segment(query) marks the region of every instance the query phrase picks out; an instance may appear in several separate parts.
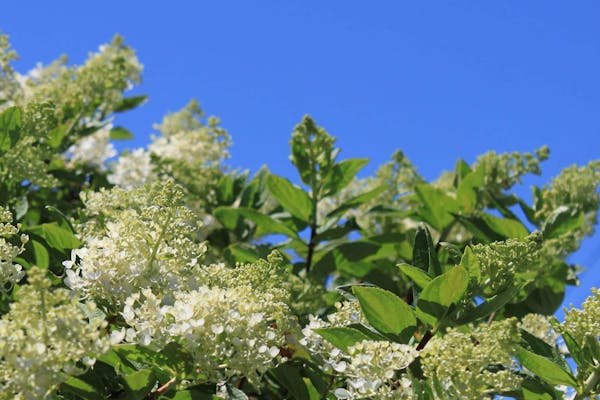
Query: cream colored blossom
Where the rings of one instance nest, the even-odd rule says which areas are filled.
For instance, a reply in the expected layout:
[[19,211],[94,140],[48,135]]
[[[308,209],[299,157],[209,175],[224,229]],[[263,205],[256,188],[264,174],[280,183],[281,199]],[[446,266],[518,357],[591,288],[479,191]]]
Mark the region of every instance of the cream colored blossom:
[[28,235],[21,235],[19,238],[21,245],[17,246],[8,241],[7,239],[18,234],[19,226],[12,225],[12,213],[0,206],[0,292],[18,282],[23,278],[24,274],[23,267],[15,261],[16,257],[25,251],[24,246],[28,240]]
[[110,132],[113,127],[113,124],[107,124],[95,132],[88,136],[81,138],[67,149],[66,155],[71,167],[79,164],[94,168],[102,171],[106,170],[105,162],[110,158],[117,154],[116,150],[110,141]]
[[585,336],[591,336],[596,338],[600,338],[600,289],[594,288],[592,290],[592,296],[588,297],[584,302],[581,309],[572,308],[567,311],[561,328],[575,338],[576,341],[582,342]]
[[542,261],[540,251],[542,239],[540,233],[536,232],[523,239],[509,239],[486,244],[479,244],[472,246],[473,251],[477,258],[481,269],[480,285],[484,295],[489,297],[504,290],[518,280],[525,281],[535,279],[546,267]]
[[172,182],[143,187],[128,192],[118,188],[84,195],[89,222],[81,226],[83,247],[72,251],[72,259],[64,263],[66,270],[65,284],[82,295],[102,300],[118,311],[127,297],[148,286],[156,293],[168,294],[188,285],[188,280],[193,274],[193,268],[206,250],[204,243],[195,243],[189,238],[193,231],[194,216],[182,205],[181,192]]
[[189,351],[199,372],[198,380],[220,381],[228,379],[235,375],[244,376],[254,383],[258,382],[260,375],[270,368],[285,360],[280,354],[280,349],[286,345],[287,337],[295,328],[295,319],[291,316],[288,306],[269,293],[265,293],[255,290],[250,286],[243,286],[228,288],[201,286],[194,290],[175,292],[175,300],[172,304],[148,290],[132,295],[127,299],[122,315],[129,326],[125,340],[159,348],[171,341],[176,341]]
[[128,153],[121,154],[116,161],[111,167],[111,173],[107,176],[110,183],[125,189],[130,189],[154,182],[158,177],[154,170],[155,167],[151,161],[150,153],[140,147]]
[[338,399],[380,398],[385,399],[412,399],[412,383],[406,376],[400,376],[398,372],[408,367],[419,354],[412,346],[385,341],[374,341],[366,340],[349,347],[348,352],[338,364],[337,371],[346,378],[346,389],[337,389],[334,393]]
[[558,338],[558,333],[553,328],[550,322],[550,317],[538,314],[528,314],[523,317],[519,323],[519,327],[547,343],[552,346],[555,346]]
[[520,339],[515,318],[500,321],[494,321],[490,324],[483,324],[475,328],[470,332],[464,332],[452,329],[444,334],[433,338],[421,353],[423,371],[428,378],[438,378],[444,390],[446,398],[476,399],[489,398],[490,393],[502,391],[517,390],[521,384],[521,378],[515,374],[516,366],[514,359],[515,347]]
[[[104,337],[105,321],[100,319],[88,320],[85,316],[77,298],[70,291],[63,289],[51,289],[51,284],[44,270],[34,268],[28,271],[29,284],[20,287],[18,300],[10,305],[10,311],[0,319],[0,399],[9,399],[20,398],[28,400],[46,399],[56,387],[70,375],[76,375],[83,372],[81,366],[88,367],[93,365],[95,358],[109,350],[109,343]],[[95,306],[92,302],[84,305],[91,311]]]

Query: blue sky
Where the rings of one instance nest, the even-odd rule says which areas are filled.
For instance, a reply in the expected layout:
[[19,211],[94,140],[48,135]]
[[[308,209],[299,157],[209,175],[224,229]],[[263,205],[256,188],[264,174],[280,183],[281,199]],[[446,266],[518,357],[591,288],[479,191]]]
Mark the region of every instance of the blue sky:
[[[276,173],[296,179],[288,157],[288,140],[294,126],[307,112],[337,138],[343,157],[368,157],[372,160],[365,173],[372,172],[400,147],[427,178],[433,179],[444,169],[451,169],[459,156],[471,162],[484,151],[532,151],[545,143],[551,147],[551,159],[544,164],[544,176],[527,180],[520,193],[528,193],[527,185],[544,183],[566,166],[600,158],[600,3],[594,1],[561,2],[555,1],[439,1],[433,2],[383,1],[370,3],[354,1],[212,1],[134,1],[109,1],[98,3],[67,1],[8,2],[2,6],[0,29],[9,34],[21,57],[15,67],[23,73],[40,61],[46,63],[66,52],[73,63],[81,63],[90,52],[119,32],[135,50],[145,67],[142,84],[134,92],[151,95],[148,104],[116,121],[136,133],[135,147],[147,143],[153,125],[167,112],[182,108],[190,98],[198,99],[207,113],[217,115],[234,139],[230,165],[255,171],[265,163]],[[600,286],[600,235],[594,236],[571,261],[589,266],[580,289],[570,289],[567,302],[580,303],[592,285]]]

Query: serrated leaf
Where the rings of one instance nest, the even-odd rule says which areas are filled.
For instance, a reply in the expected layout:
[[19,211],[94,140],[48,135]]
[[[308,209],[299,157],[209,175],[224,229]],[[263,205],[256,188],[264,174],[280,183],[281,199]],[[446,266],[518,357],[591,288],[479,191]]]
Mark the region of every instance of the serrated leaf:
[[552,385],[566,385],[572,387],[577,387],[577,383],[574,377],[568,372],[550,360],[544,357],[531,352],[517,345],[517,352],[516,356],[522,365],[543,380]]
[[123,127],[119,126],[112,128],[109,135],[110,139],[117,140],[126,140],[134,138],[134,136],[130,131]]
[[347,353],[349,347],[364,340],[371,340],[371,337],[356,329],[348,327],[331,327],[325,328],[314,329],[314,331],[336,347]]
[[421,292],[417,305],[417,316],[420,320],[429,324],[436,328],[441,320],[446,314],[450,305],[454,304],[461,300],[468,286],[469,280],[469,275],[463,266],[456,266],[445,273],[433,279]]
[[138,96],[133,96],[127,97],[122,99],[121,102],[116,105],[113,110],[115,112],[122,112],[127,111],[133,109],[146,102],[149,96],[143,95]]
[[310,222],[312,217],[312,202],[307,193],[292,184],[291,182],[284,178],[272,174],[267,177],[267,188],[278,203],[287,211],[292,215],[300,219],[305,222]]
[[378,287],[358,286],[354,286],[352,289],[359,302],[362,311],[366,319],[372,327],[382,333],[396,335],[405,338],[410,337],[416,328],[416,319],[414,309],[399,297],[393,293]]
[[399,264],[398,266],[400,270],[412,280],[419,288],[423,288],[429,284],[433,278],[421,269],[408,264]]

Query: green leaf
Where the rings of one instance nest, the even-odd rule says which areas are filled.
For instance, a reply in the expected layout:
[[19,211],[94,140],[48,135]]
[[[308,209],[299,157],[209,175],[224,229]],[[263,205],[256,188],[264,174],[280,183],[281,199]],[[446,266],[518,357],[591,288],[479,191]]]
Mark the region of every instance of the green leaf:
[[327,215],[327,218],[338,217],[344,214],[347,210],[356,208],[361,205],[375,198],[388,189],[387,185],[382,185],[377,187],[347,200],[341,205],[332,211]]
[[568,372],[550,360],[544,357],[531,352],[517,345],[517,352],[516,356],[522,365],[536,375],[551,385],[566,385],[572,387],[577,387],[577,383],[574,377]]
[[419,184],[414,188],[422,204],[419,210],[419,215],[427,222],[441,232],[454,221],[453,213],[457,213],[460,207],[455,199],[447,195],[439,189],[427,184]]
[[51,148],[55,149],[59,148],[59,147],[68,133],[71,124],[67,122],[57,126],[53,129],[48,132],[45,143],[49,145]]
[[354,159],[348,159],[334,165],[330,173],[326,178],[323,186],[324,190],[323,197],[332,196],[338,193],[348,185],[359,171],[370,161],[365,158],[356,158]]
[[349,347],[364,340],[371,340],[371,337],[356,329],[348,327],[331,327],[327,328],[323,328],[315,329],[314,331],[339,349],[347,353]]
[[105,399],[104,393],[99,389],[95,387],[87,382],[79,378],[71,376],[66,381],[61,384],[60,389],[65,392],[75,395],[82,399],[87,400],[101,400]]
[[35,263],[38,267],[47,268],[49,267],[50,260],[48,251],[44,245],[37,241],[32,239],[31,242],[33,248]]
[[133,109],[146,102],[149,96],[143,95],[138,96],[133,96],[127,97],[122,99],[121,102],[116,105],[113,110],[115,112],[122,112],[127,111]]
[[480,304],[472,310],[469,310],[467,314],[461,317],[456,323],[460,325],[465,324],[487,317],[501,308],[510,301],[514,299],[517,294],[521,291],[522,287],[520,286],[513,286],[502,292],[491,299],[484,302],[485,303]]
[[354,242],[345,242],[330,250],[321,257],[313,266],[310,272],[315,278],[323,278],[328,274],[334,270],[356,277],[362,277],[367,274],[370,270],[377,266],[368,260],[369,257],[376,255],[382,246],[378,244],[366,241],[356,241]]
[[206,392],[198,390],[192,389],[190,390],[177,391],[171,399],[174,400],[215,400],[222,399],[211,393]]
[[291,398],[298,400],[310,400],[309,391],[297,367],[289,363],[285,363],[280,365],[272,370],[272,372],[276,378],[288,391],[288,396],[291,395]]
[[408,264],[403,263],[398,265],[399,269],[413,281],[419,288],[423,288],[428,285],[433,278],[421,269]]
[[597,367],[600,362],[600,344],[597,337],[589,334],[584,336],[583,347],[583,352],[588,359],[592,360],[591,364],[595,365]]
[[462,210],[466,213],[474,211],[477,205],[478,195],[478,188],[483,186],[485,175],[485,171],[482,167],[477,169],[467,174],[459,183],[456,194],[456,200]]
[[437,258],[436,250],[432,240],[432,238],[428,228],[424,225],[420,225],[417,229],[414,242],[412,261],[413,265],[422,269],[432,275],[437,276],[442,273],[441,267]]
[[20,108],[16,106],[7,109],[0,113],[0,153],[6,152],[6,151],[15,146],[20,136],[20,131],[22,123],[22,112]]
[[396,335],[406,339],[413,333],[416,328],[416,319],[414,311],[406,302],[393,293],[378,287],[358,286],[354,286],[352,289],[359,302],[362,311],[365,317],[371,326],[382,333]]
[[46,223],[29,228],[28,231],[44,239],[49,246],[61,251],[74,249],[81,246],[81,242],[74,236],[72,232],[54,223]]
[[553,238],[557,238],[566,233],[581,229],[584,225],[585,221],[583,212],[574,212],[566,206],[560,206],[551,214],[545,222],[542,230],[544,237],[549,239]]
[[228,396],[228,399],[233,400],[248,400],[248,396],[241,390],[227,383],[226,387]]
[[123,127],[119,126],[112,128],[109,135],[110,139],[117,140],[125,140],[134,138],[134,136],[130,131]]
[[529,233],[527,229],[521,222],[516,220],[496,217],[492,215],[488,214],[482,214],[481,217],[491,230],[505,238],[522,238],[526,237]]
[[482,218],[474,216],[466,217],[458,214],[454,214],[455,218],[470,232],[480,241],[485,243],[489,242],[500,241],[507,239],[504,235],[499,234],[492,230],[485,220]]
[[522,386],[522,390],[523,400],[558,400],[563,398],[556,395],[554,390],[550,387],[546,387],[542,382],[529,378],[523,380]]
[[213,214],[227,229],[234,230],[236,226],[239,217],[244,217],[255,223],[257,227],[256,235],[259,237],[269,234],[283,234],[294,238],[298,238],[297,232],[286,225],[285,224],[255,210],[247,208],[223,207],[218,207]]
[[126,375],[122,376],[123,380],[126,385],[127,397],[128,400],[142,400],[152,390],[156,383],[156,379],[152,370],[145,369]]
[[420,320],[429,324],[434,327],[437,327],[439,323],[446,314],[450,305],[455,304],[461,300],[468,286],[469,280],[468,273],[463,266],[456,266],[445,273],[433,279],[422,291],[417,304],[417,316]]
[[310,222],[312,218],[312,202],[306,192],[290,183],[287,179],[272,174],[267,177],[267,188],[280,205],[291,214],[305,222]]
[[464,267],[468,272],[470,280],[476,284],[478,284],[481,276],[481,267],[477,258],[473,252],[470,246],[467,246],[464,251],[460,263],[460,265]]

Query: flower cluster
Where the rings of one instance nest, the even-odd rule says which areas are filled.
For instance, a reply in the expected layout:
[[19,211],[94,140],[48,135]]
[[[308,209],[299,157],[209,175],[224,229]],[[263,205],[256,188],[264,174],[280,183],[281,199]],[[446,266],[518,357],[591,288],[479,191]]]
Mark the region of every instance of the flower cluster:
[[519,323],[519,328],[528,332],[552,346],[555,346],[558,338],[558,333],[555,331],[550,322],[550,317],[544,315],[531,313],[524,316]]
[[118,188],[88,194],[83,197],[89,222],[80,227],[83,234],[84,247],[72,251],[72,259],[64,263],[67,275],[65,282],[70,288],[83,295],[102,300],[116,310],[120,309],[127,297],[143,288],[149,287],[156,293],[168,294],[188,284],[187,279],[192,275],[193,269],[206,249],[205,244],[193,242],[190,237],[194,230],[194,215],[182,205],[182,193],[172,181],[128,191]]
[[589,336],[599,338],[600,334],[600,289],[594,288],[592,291],[593,295],[587,298],[584,302],[581,310],[574,308],[572,308],[566,312],[564,321],[561,327],[562,330],[567,332],[582,344],[584,337]]
[[357,324],[365,321],[359,303],[355,300],[335,303],[337,312],[327,315],[327,321],[313,315],[309,315],[309,322],[302,330],[302,337],[299,342],[308,349],[313,356],[319,359],[319,365],[322,370],[327,373],[331,373],[336,370],[340,361],[341,351],[327,341],[314,330],[322,328],[347,326],[353,324]]
[[483,169],[485,172],[484,176],[486,188],[493,193],[499,193],[503,190],[507,190],[516,184],[521,182],[521,177],[530,173],[538,175],[541,174],[540,163],[548,158],[549,154],[549,150],[547,145],[536,150],[535,154],[515,152],[498,154],[492,151],[479,156],[473,166],[473,169]]
[[494,242],[489,244],[478,244],[471,247],[479,262],[481,269],[481,276],[479,282],[484,295],[490,297],[504,290],[518,280],[524,281],[536,278],[542,265],[540,263],[540,256],[541,236],[539,232],[535,232],[523,239],[510,239],[503,241]]
[[95,168],[101,171],[106,170],[105,162],[110,158],[117,154],[116,150],[110,141],[110,132],[114,125],[109,123],[90,135],[81,138],[67,149],[66,156],[68,158],[70,166],[80,165]]
[[513,390],[520,388],[521,380],[514,372],[516,366],[513,359],[515,352],[515,345],[520,339],[515,318],[500,321],[495,321],[490,324],[483,324],[468,332],[451,329],[442,336],[437,336],[432,339],[421,353],[423,370],[426,376],[430,378],[436,377],[440,382],[447,398],[480,399],[490,393]]
[[15,107],[13,117],[20,129],[16,143],[3,153],[0,159],[0,180],[14,187],[24,185],[28,185],[40,187],[53,187],[59,182],[55,177],[48,173],[49,165],[48,160],[52,159],[54,151],[48,144],[48,132],[56,128],[57,122],[55,114],[55,108],[51,103],[44,102],[40,103],[29,103],[21,107]]
[[[153,138],[147,150],[137,149],[130,153],[123,156],[113,166],[111,173],[108,178],[110,182],[124,188],[135,187],[156,179],[162,180],[173,179],[177,182],[188,192],[193,194],[196,201],[200,199],[210,199],[213,194],[212,190],[221,174],[220,169],[220,162],[228,156],[228,148],[230,144],[229,136],[225,130],[219,126],[219,119],[210,116],[204,124],[203,120],[204,114],[196,101],[191,101],[188,105],[178,112],[166,115],[161,124],[154,126],[162,135]],[[200,209],[206,205],[199,204]]]
[[176,341],[189,351],[199,372],[198,380],[221,381],[237,375],[245,376],[251,383],[257,383],[261,374],[278,363],[286,359],[280,355],[280,349],[285,347],[287,337],[295,328],[295,321],[286,305],[271,294],[257,291],[248,286],[228,288],[201,286],[194,290],[176,292],[174,302],[167,301],[146,289],[127,298],[122,315],[129,326],[125,334],[125,340],[160,348],[171,341]]
[[17,234],[19,230],[19,226],[12,225],[12,213],[0,206],[0,290],[4,290],[9,286],[20,281],[24,275],[23,267],[14,261],[16,257],[24,251],[24,246],[28,240],[28,236],[23,234],[19,236],[20,246],[12,244],[8,239]]
[[18,91],[19,86],[14,76],[14,71],[10,63],[18,58],[17,53],[11,48],[8,35],[0,34],[0,111],[13,105],[12,98],[17,90]]
[[343,356],[341,361],[337,364],[336,371],[342,374],[346,377],[347,388],[339,388],[334,391],[334,395],[339,399],[355,399],[371,397],[381,399],[412,399],[413,390],[411,380],[405,376],[398,376],[397,372],[407,368],[419,354],[412,346],[385,341],[378,341],[364,340],[348,348],[348,354]]
[[[110,345],[104,335],[105,321],[101,319],[88,320],[78,300],[70,291],[63,289],[50,290],[51,282],[46,276],[46,271],[33,267],[28,273],[29,284],[21,287],[18,300],[10,305],[10,311],[0,319],[0,385],[0,399],[16,399],[37,400],[46,398],[69,375],[74,375],[83,372],[83,368],[93,365],[96,357],[108,351]],[[95,308],[94,303],[88,303],[82,306],[91,311]]]
[[581,236],[591,233],[592,225],[596,223],[596,217],[598,208],[600,204],[600,197],[597,191],[600,184],[600,161],[590,162],[587,166],[580,167],[572,166],[565,169],[558,175],[554,178],[550,184],[542,188],[539,201],[541,203],[536,211],[536,217],[545,220],[556,210],[560,207],[566,207],[575,212],[583,212],[586,217],[586,223]]
[[123,91],[131,88],[134,83],[139,83],[142,67],[132,49],[124,45],[122,37],[116,36],[110,44],[100,45],[98,53],[90,55],[83,66],[66,67],[66,57],[62,57],[47,66],[39,65],[25,76],[21,76],[19,80],[22,84],[22,102],[37,101],[50,101],[57,106],[59,118],[68,118],[75,112],[83,116],[98,116],[100,120],[115,109],[123,99]]
[[129,152],[121,154],[112,166],[111,171],[107,178],[110,183],[127,190],[157,181],[158,177],[154,170],[155,167],[152,163],[150,153],[142,148],[139,148]]
[[410,380],[405,376],[400,376],[398,372],[405,369],[419,354],[412,346],[390,342],[385,340],[375,341],[366,340],[349,347],[347,352],[342,351],[319,335],[315,330],[320,328],[341,327],[356,324],[366,323],[358,302],[352,300],[336,303],[337,312],[330,314],[325,320],[309,315],[309,324],[302,330],[303,336],[299,343],[308,349],[313,357],[317,360],[321,369],[326,373],[335,374],[344,380],[346,386],[335,389],[334,394],[338,399],[354,399],[372,397],[386,399],[406,399],[411,398],[412,388]]

